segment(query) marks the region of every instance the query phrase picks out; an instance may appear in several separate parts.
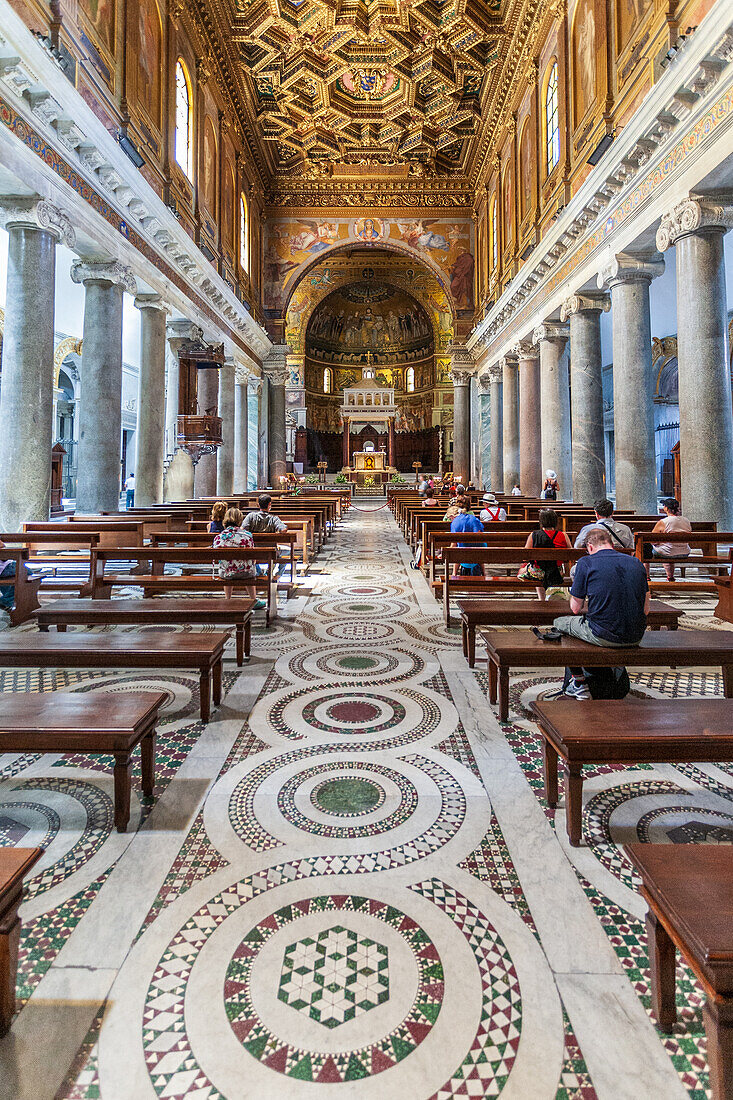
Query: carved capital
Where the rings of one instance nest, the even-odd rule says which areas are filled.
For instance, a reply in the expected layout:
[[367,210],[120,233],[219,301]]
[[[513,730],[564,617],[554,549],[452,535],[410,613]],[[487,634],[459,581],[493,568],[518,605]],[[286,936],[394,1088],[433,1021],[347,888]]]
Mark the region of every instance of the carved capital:
[[470,350],[463,344],[453,342],[449,345],[448,353],[451,357],[451,377],[453,384],[458,386],[467,385],[475,372],[476,362]]
[[566,341],[569,337],[569,326],[552,321],[545,321],[534,329],[532,338],[535,343],[539,343],[542,341],[557,340]]
[[516,343],[512,349],[512,354],[520,361],[539,359],[539,349],[538,345],[530,340],[521,340]]
[[663,216],[656,237],[656,244],[659,251],[663,252],[676,243],[681,237],[705,230],[716,230],[724,231],[733,228],[733,205],[724,205],[703,197],[689,197],[676,205],[671,212]]
[[609,312],[611,303],[608,295],[592,295],[574,294],[567,298],[561,305],[561,321],[566,321],[571,315],[586,311],[590,311]]
[[203,332],[201,328],[192,322],[186,319],[174,319],[168,321],[166,327],[166,336],[172,347],[177,340],[179,346],[185,342],[191,342],[203,340]]
[[451,366],[451,380],[455,388],[456,387],[460,387],[467,386],[473,376],[473,371]]
[[59,241],[70,248],[74,247],[76,240],[75,231],[67,214],[48,200],[35,196],[1,196],[0,201],[0,222],[7,231],[14,227],[21,227],[44,230],[52,234]]
[[513,350],[503,356],[499,362],[499,366],[502,371],[502,375],[509,370],[516,370],[518,367],[518,360]]
[[148,309],[165,312],[169,312],[169,306],[164,301],[160,295],[152,294],[140,294],[135,297],[134,302],[135,307],[141,310]]
[[665,266],[663,258],[657,254],[646,255],[622,253],[611,257],[598,273],[597,284],[599,288],[607,287],[612,288],[621,283],[650,282],[663,274]]
[[80,260],[75,260],[71,268],[71,277],[73,282],[80,284],[102,282],[118,286],[129,293],[135,294],[137,290],[137,284],[131,268],[117,261],[110,261],[100,262]]
[[251,376],[248,381],[248,386],[254,395],[259,396],[262,389],[262,378],[258,376]]
[[288,344],[278,344],[272,346],[263,363],[263,369],[268,380],[274,385],[285,385],[289,378],[289,371],[287,367],[287,357],[291,350]]

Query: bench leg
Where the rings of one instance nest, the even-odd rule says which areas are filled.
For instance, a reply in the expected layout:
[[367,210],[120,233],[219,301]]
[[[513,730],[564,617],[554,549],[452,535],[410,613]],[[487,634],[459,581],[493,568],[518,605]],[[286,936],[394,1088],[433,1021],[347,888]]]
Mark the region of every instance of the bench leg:
[[18,951],[21,923],[17,913],[21,898],[19,892],[16,903],[0,919],[0,1036],[5,1035],[9,1030],[15,1010],[15,999]]
[[566,815],[566,828],[571,846],[580,847],[582,836],[582,765],[575,763],[567,763],[565,769],[565,793]]
[[236,624],[236,662],[239,667],[243,664],[244,654],[244,624],[240,622]]
[[703,1008],[703,1017],[707,1039],[707,1056],[710,1073],[709,1077],[713,1100],[733,1100],[733,1000],[729,998],[717,1004],[708,1000]]
[[155,782],[155,729],[154,727],[141,739],[141,757],[142,789],[145,796],[150,797],[153,795]]
[[543,759],[544,793],[549,806],[553,807],[557,806],[559,798],[558,785],[558,754],[546,736],[543,735]]
[[469,667],[473,669],[475,667],[476,653],[476,631],[474,626],[468,626],[468,633],[467,641],[468,647],[468,661]]
[[488,663],[488,671],[489,687],[488,696],[490,704],[495,705],[497,700],[497,666],[494,661],[489,658]]
[[508,722],[509,714],[509,669],[501,667],[499,671],[498,700],[499,717],[502,722]]
[[727,699],[733,697],[733,666],[729,665],[723,665],[721,670],[722,674],[724,695]]
[[56,628],[57,632],[67,632],[67,624],[61,623],[57,623]]
[[213,671],[213,687],[212,691],[213,697],[213,702],[216,707],[220,705],[222,697],[222,660],[220,659],[214,664]]
[[244,653],[245,657],[249,658],[251,653],[251,618],[249,618],[244,625]]
[[207,667],[200,670],[200,716],[203,724],[207,724],[210,718],[211,700],[211,670]]
[[462,648],[464,657],[468,660],[468,645],[467,630],[468,630],[466,622],[462,620]]
[[126,831],[130,816],[131,776],[131,766],[130,753],[115,753],[114,778],[114,802],[115,826],[118,832],[122,833]]
[[669,1032],[673,1029],[677,1016],[675,998],[675,947],[671,938],[651,908],[646,917],[647,946],[650,965],[651,979],[652,1009],[662,1031]]

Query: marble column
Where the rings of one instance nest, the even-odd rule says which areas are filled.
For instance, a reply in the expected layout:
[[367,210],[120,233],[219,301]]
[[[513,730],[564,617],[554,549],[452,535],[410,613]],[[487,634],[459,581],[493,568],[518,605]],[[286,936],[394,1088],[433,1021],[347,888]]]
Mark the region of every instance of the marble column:
[[254,383],[250,383],[250,389],[257,407],[258,444],[257,451],[257,488],[261,489],[269,485],[269,448],[267,402],[268,398],[267,391],[264,381],[264,377],[258,377]]
[[[197,415],[218,415],[219,384],[220,368],[208,367],[197,369],[196,375],[197,391]],[[194,494],[196,498],[212,497],[216,495],[217,487],[217,453],[202,454],[195,467],[194,488]]]
[[717,521],[719,530],[733,530],[733,425],[730,369],[727,354],[727,307],[723,241],[724,232],[733,227],[733,206],[724,206],[704,198],[688,198],[663,218],[655,240],[661,253],[674,244],[676,253],[677,300],[677,334],[680,424],[680,458],[683,513],[691,520]]
[[451,356],[451,374],[454,400],[453,413],[453,475],[467,485],[470,479],[470,444],[471,434],[470,383],[475,367],[475,362],[471,354],[465,346],[456,343],[449,348]]
[[241,369],[235,380],[234,409],[234,450],[233,493],[244,493],[248,492],[249,446],[249,417],[247,375]]
[[8,532],[19,531],[25,521],[45,521],[49,519],[53,430],[55,261],[57,241],[73,248],[75,237],[70,221],[64,213],[43,199],[34,196],[26,198],[3,197],[0,201],[0,219],[9,233],[7,282],[0,396],[0,530]]
[[502,369],[499,365],[495,365],[490,368],[490,420],[491,442],[491,474],[490,487],[493,492],[503,492],[503,392]]
[[502,388],[503,408],[502,435],[504,492],[511,493],[513,486],[520,483],[519,422],[518,364],[515,355],[506,355],[502,362]]
[[555,470],[559,486],[559,497],[569,499],[572,495],[571,429],[569,374],[566,346],[569,335],[569,326],[547,321],[533,331],[533,341],[539,346],[540,362],[540,382],[542,421],[542,452],[541,465],[543,481],[547,469]]
[[572,445],[572,485],[574,502],[589,505],[606,495],[605,452],[602,386],[602,366],[600,328],[600,313],[610,310],[610,302],[607,295],[587,295],[575,294],[566,299],[561,308],[561,321],[569,320]]
[[117,261],[102,262],[79,260],[73,263],[71,271],[72,280],[85,286],[85,297],[81,375],[80,430],[76,506],[77,512],[93,514],[105,511],[118,511],[120,491],[122,368],[122,313],[124,292],[136,293],[136,282],[130,269]]
[[611,294],[613,342],[613,374],[616,506],[620,509],[631,509],[642,514],[655,514],[657,510],[657,487],[655,454],[654,393],[651,353],[651,326],[649,289],[652,279],[664,273],[664,262],[661,257],[620,254],[613,257],[598,275],[598,287],[608,286]]
[[233,493],[235,449],[235,365],[233,360],[226,360],[219,374],[218,414],[222,421],[222,443],[217,452],[217,495],[225,497]]
[[177,424],[179,412],[179,353],[188,343],[201,341],[204,333],[198,326],[185,319],[173,319],[168,321],[166,328],[167,345],[166,364],[166,400],[165,423],[165,448],[166,456],[172,456],[177,450]]
[[141,314],[140,368],[138,390],[136,440],[137,452],[135,463],[135,507],[146,507],[162,503],[165,447],[166,306],[158,295],[139,295],[134,301]]
[[539,348],[529,341],[521,341],[514,350],[518,359],[519,395],[520,486],[524,495],[536,497],[540,495],[542,484],[541,457],[541,441],[542,431]]
[[268,396],[269,406],[269,484],[274,488],[280,488],[280,478],[287,473],[286,448],[286,425],[285,420],[286,408],[285,387],[289,377],[287,366],[287,355],[290,349],[287,345],[274,345],[262,366],[270,383]]

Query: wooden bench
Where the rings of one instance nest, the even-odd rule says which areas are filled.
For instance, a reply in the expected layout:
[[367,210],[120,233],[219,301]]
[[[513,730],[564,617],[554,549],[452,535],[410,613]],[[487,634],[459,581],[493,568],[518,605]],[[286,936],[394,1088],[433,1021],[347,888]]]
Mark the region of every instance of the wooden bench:
[[[687,569],[705,567],[711,575],[709,580],[650,581],[650,586],[657,588],[663,585],[668,591],[683,592],[717,592],[712,573],[727,573],[731,566],[731,556],[728,550],[722,555],[718,554],[717,547],[721,544],[727,547],[733,540],[733,532],[717,532],[712,526],[705,530],[697,529],[690,533],[658,532],[653,534],[649,531],[639,531],[635,533],[634,555],[645,565],[649,576],[651,565],[662,566],[666,563],[673,564],[680,570],[680,576],[686,578]],[[685,557],[645,557],[645,547],[653,547],[655,543],[687,544],[693,549],[698,548],[702,553],[693,553]]]
[[[478,599],[458,600],[458,606],[462,627],[463,653],[472,669],[475,665],[475,637],[477,628],[494,626],[550,626],[557,616],[571,614],[569,602],[559,600],[544,601],[536,600],[499,600],[484,598]],[[663,627],[676,631],[683,610],[657,600],[651,601],[647,624],[649,629],[658,630]]]
[[733,696],[733,633],[723,630],[686,630],[647,632],[638,646],[602,647],[565,635],[559,642],[544,642],[528,631],[509,631],[502,633],[480,630],[480,637],[487,650],[489,662],[489,701],[496,705],[498,688],[499,719],[508,721],[508,691],[510,671],[514,668],[603,667],[625,666],[638,667],[674,667],[717,666],[721,667],[725,698]]
[[9,1031],[15,1011],[15,999],[18,953],[21,923],[18,914],[21,901],[24,878],[43,854],[43,849],[38,847],[30,848],[2,847],[0,851],[0,1038]]
[[[289,530],[284,532],[257,533],[252,536],[256,549],[266,548],[275,550],[277,554],[275,565],[277,570],[277,588],[285,591],[288,599],[297,585],[297,569],[295,553],[295,547],[297,540],[297,533]],[[214,536],[210,533],[201,531],[173,532],[156,533],[151,540],[151,545],[157,547],[169,546],[174,547],[211,547]],[[283,579],[287,572],[289,580]]]
[[200,720],[205,724],[209,721],[212,695],[215,707],[221,702],[223,652],[228,633],[194,633],[156,634],[108,633],[104,634],[26,633],[9,635],[0,632],[0,668],[29,668],[198,669],[200,679]]
[[580,705],[573,699],[536,700],[530,706],[543,738],[543,754],[545,797],[550,807],[558,805],[558,756],[565,764],[564,794],[567,835],[572,846],[580,846],[582,833],[582,769],[584,764],[612,764],[716,762],[733,760],[733,700],[716,698],[702,699],[627,699],[621,700],[589,700]]
[[198,598],[191,599],[158,597],[149,599],[71,600],[57,600],[40,608],[35,614],[40,630],[46,633],[52,625],[61,633],[70,626],[192,624],[203,625],[234,626],[236,633],[236,662],[239,667],[251,652],[251,627],[253,599],[240,597],[234,600]]
[[[733,579],[730,574],[728,576],[716,578],[714,582],[716,587],[718,601],[714,613],[715,617],[733,623]],[[733,562],[733,550],[729,555]],[[728,568],[733,569],[733,565]]]
[[167,699],[163,692],[67,693],[57,691],[7,694],[0,698],[0,752],[25,752],[100,753],[114,756],[114,802],[115,826],[118,832],[125,832],[130,818],[131,757],[136,745],[140,745],[143,794],[152,797],[155,780],[155,730],[159,709]]
[[0,591],[9,588],[14,588],[14,603],[9,612],[10,621],[13,626],[17,626],[29,619],[39,606],[38,595],[42,581],[42,576],[33,576],[26,567],[29,560],[29,552],[27,547],[14,548],[9,547],[0,549],[0,561],[13,561],[15,565],[15,577],[5,577],[0,580]]
[[[277,593],[275,573],[278,549],[267,547],[248,549],[241,547],[168,547],[129,548],[124,551],[124,557],[130,560],[149,563],[150,573],[109,573],[106,566],[119,560],[121,554],[116,551],[93,550],[91,572],[92,598],[97,599],[110,599],[114,587],[142,587],[144,597],[157,593],[169,595],[173,592],[189,591],[221,592],[225,584],[235,589],[246,589],[253,585],[265,592],[267,602],[266,619],[267,626],[277,616]],[[214,562],[250,560],[256,565],[265,565],[267,573],[254,579],[232,578],[224,581],[209,574],[165,574],[166,565],[192,565],[213,567]]]
[[651,975],[652,1008],[662,1031],[671,1032],[676,1020],[675,950],[679,950],[703,988],[706,997],[703,1018],[707,1040],[707,1057],[710,1073],[709,1082],[713,1100],[733,1100],[733,904],[733,847],[722,845],[671,844],[629,844],[623,849],[641,878],[641,895],[649,906],[646,925]]

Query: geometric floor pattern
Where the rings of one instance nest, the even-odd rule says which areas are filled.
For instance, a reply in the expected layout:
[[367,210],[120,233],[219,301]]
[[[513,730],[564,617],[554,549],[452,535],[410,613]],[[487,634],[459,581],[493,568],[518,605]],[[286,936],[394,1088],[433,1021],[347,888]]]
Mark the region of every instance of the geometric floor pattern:
[[[250,662],[238,670],[231,641],[226,649],[223,703],[206,728],[198,722],[198,678],[180,673],[67,670],[0,674],[2,691],[164,691],[154,796],[143,797],[136,762],[131,820],[126,835],[113,831],[110,760],[86,755],[0,755],[0,844],[42,844],[46,854],[26,886],[19,968],[19,1011],[10,1036],[0,1042],[0,1100],[232,1100],[334,1096],[418,1100],[504,1096],[521,1100],[641,1100],[709,1097],[701,991],[685,966],[677,970],[679,1020],[672,1035],[661,1036],[652,1020],[642,901],[619,847],[629,839],[726,844],[733,841],[733,765],[588,767],[584,787],[583,845],[572,850],[565,841],[564,807],[551,811],[543,800],[540,742],[526,706],[557,677],[529,672],[511,681],[509,722],[500,725],[487,701],[482,660],[471,673],[422,576],[408,569],[409,554],[387,509],[358,499],[270,630],[255,626]],[[633,690],[668,697],[721,693],[720,681],[707,670],[634,671]],[[695,626],[706,620],[705,600],[695,601]]]

